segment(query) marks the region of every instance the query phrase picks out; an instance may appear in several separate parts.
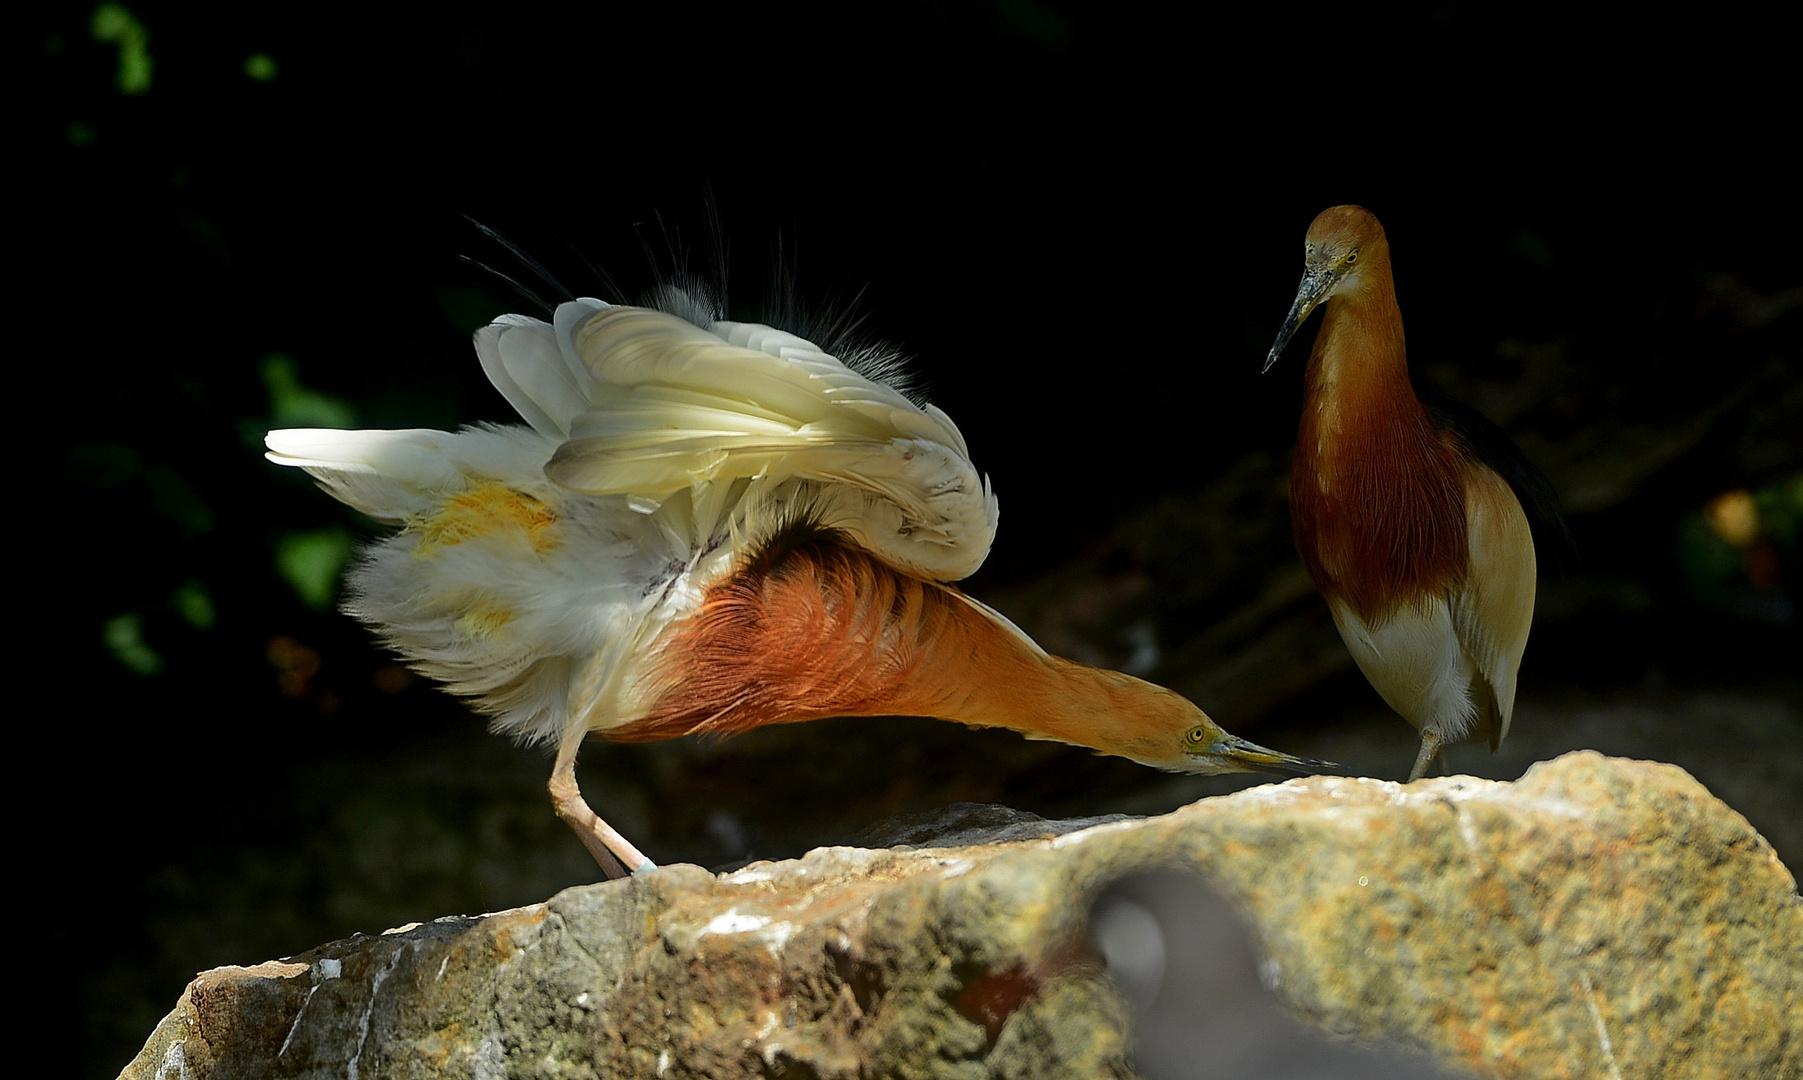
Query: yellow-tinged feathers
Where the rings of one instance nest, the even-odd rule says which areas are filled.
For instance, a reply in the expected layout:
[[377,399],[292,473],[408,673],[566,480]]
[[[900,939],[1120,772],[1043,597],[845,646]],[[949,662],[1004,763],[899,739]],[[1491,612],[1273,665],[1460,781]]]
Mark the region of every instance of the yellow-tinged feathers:
[[500,530],[519,530],[535,550],[544,551],[555,544],[550,528],[556,519],[545,504],[496,482],[486,482],[447,497],[436,511],[410,524],[407,528],[420,534],[416,554],[423,557],[433,554],[436,549],[491,535]]

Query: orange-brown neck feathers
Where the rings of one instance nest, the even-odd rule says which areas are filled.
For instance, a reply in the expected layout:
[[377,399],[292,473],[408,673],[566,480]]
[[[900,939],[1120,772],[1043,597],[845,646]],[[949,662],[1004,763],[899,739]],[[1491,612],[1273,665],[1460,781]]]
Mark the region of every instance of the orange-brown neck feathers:
[[651,741],[699,733],[732,734],[767,725],[842,716],[915,715],[994,726],[1158,763],[1179,755],[1181,732],[1203,716],[1180,696],[1124,675],[1078,665],[1046,655],[1021,634],[948,587],[901,574],[831,531],[794,529],[709,590],[699,611],[674,628],[652,671],[653,703],[643,716],[604,733],[618,741]]
[[1330,299],[1306,374],[1307,393],[1291,475],[1292,516],[1297,545],[1319,589],[1331,600],[1345,601],[1368,625],[1380,622],[1399,606],[1457,587],[1467,567],[1467,531],[1463,495],[1463,460],[1458,448],[1437,430],[1409,383],[1401,320],[1384,251],[1382,263],[1361,267],[1359,287]]
[[866,713],[870,703],[893,696],[895,685],[911,680],[922,659],[919,642],[943,626],[956,599],[934,585],[898,573],[831,532],[803,527],[789,530],[708,591],[699,611],[678,625],[654,662],[655,703],[645,716],[605,734],[619,741],[651,741],[695,733],[732,734],[769,724]]

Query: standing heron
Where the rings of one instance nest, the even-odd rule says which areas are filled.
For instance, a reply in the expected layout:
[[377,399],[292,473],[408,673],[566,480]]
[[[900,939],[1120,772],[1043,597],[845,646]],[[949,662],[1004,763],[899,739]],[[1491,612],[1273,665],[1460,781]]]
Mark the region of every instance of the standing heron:
[[1411,386],[1387,240],[1377,217],[1359,206],[1338,206],[1322,212],[1306,232],[1304,277],[1263,368],[1268,371],[1315,306],[1327,307],[1305,372],[1305,398],[1289,483],[1295,541],[1349,651],[1374,689],[1422,734],[1410,781],[1420,778],[1446,745],[1470,737],[1487,738],[1494,752],[1509,731],[1519,667],[1532,621],[1536,587],[1536,550],[1524,504],[1557,520],[1548,486],[1500,431],[1473,410],[1418,398]]
[[997,525],[997,503],[949,416],[895,388],[882,355],[849,353],[844,362],[808,340],[768,326],[721,320],[705,301],[666,289],[663,310],[580,299],[558,305],[552,323],[510,314],[477,332],[475,343],[484,371],[527,426],[478,425],[460,431],[291,429],[268,433],[269,459],[307,470],[334,497],[401,531],[370,546],[350,574],[348,609],[419,670],[493,717],[495,731],[557,749],[550,790],[555,808],[611,877],[654,865],[589,807],[575,783],[575,756],[588,733],[630,743],[841,716],[914,715],[1005,728],[1181,772],[1310,771],[1327,763],[1277,753],[1227,734],[1186,698],[1129,676],[1051,657],[1002,615],[951,586],[984,562]]

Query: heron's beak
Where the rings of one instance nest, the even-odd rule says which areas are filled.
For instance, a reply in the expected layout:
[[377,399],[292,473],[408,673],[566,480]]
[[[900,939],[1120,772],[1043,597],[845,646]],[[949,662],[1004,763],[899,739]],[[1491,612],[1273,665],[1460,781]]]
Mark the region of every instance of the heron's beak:
[[1204,749],[1188,754],[1192,760],[1191,771],[1217,773],[1240,772],[1271,772],[1305,774],[1344,771],[1343,766],[1328,761],[1294,756],[1269,749],[1224,732],[1221,737]]
[[1306,270],[1293,304],[1281,327],[1276,340],[1268,355],[1261,372],[1267,372],[1275,363],[1297,330],[1316,306],[1324,299],[1336,280],[1329,267],[1323,264],[1319,267],[1310,267]]

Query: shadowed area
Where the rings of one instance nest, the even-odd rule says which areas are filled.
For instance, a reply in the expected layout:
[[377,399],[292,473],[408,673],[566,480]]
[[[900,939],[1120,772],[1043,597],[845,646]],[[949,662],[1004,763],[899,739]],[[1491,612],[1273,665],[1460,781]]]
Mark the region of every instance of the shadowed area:
[[1354,1080],[1451,1080],[1465,1074],[1439,1068],[1425,1058],[1329,1039],[1300,1025],[1260,979],[1258,954],[1252,938],[1227,902],[1197,875],[1168,870],[1131,875],[1110,885],[1094,903],[1089,934],[1116,982],[1134,1006],[1135,1062],[1146,1080],[1207,1080],[1211,1078],[1257,1077],[1261,1080],[1301,1080],[1325,1076]]

